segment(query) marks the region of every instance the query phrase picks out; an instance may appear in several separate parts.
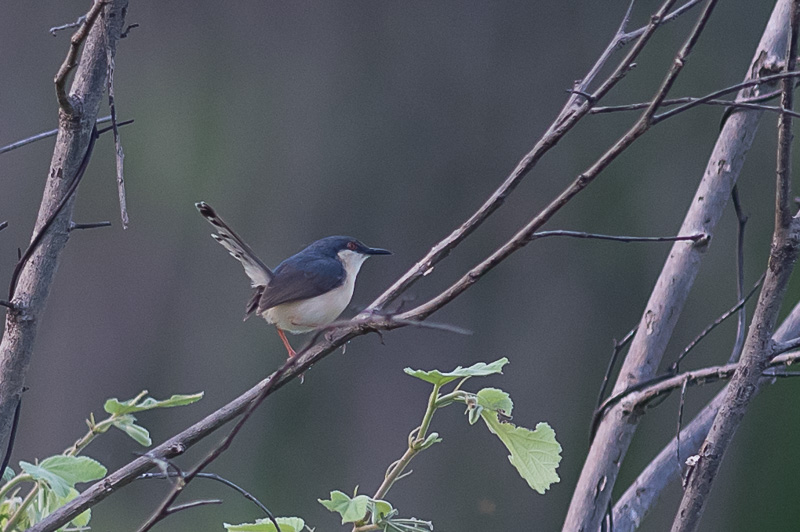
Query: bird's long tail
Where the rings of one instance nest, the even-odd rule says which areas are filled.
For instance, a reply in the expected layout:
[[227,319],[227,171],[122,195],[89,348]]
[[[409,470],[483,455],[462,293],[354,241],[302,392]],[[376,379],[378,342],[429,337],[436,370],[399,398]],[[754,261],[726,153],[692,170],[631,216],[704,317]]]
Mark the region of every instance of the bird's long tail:
[[205,219],[215,227],[218,233],[211,235],[218,242],[236,259],[243,265],[245,272],[250,279],[253,287],[268,285],[273,273],[243,240],[219,217],[211,206],[204,202],[199,202],[194,205]]

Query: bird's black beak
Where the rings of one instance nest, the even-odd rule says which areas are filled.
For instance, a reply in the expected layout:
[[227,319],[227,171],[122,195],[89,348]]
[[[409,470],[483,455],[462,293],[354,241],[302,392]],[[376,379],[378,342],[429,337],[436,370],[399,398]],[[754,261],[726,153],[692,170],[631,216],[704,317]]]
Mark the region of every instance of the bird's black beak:
[[363,254],[370,255],[390,255],[393,253],[389,251],[381,248],[365,248],[362,252]]

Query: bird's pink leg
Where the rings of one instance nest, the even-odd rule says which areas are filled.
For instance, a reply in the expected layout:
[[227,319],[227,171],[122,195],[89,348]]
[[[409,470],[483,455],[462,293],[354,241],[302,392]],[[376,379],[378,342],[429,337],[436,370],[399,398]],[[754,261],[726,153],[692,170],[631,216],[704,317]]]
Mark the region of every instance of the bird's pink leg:
[[292,358],[297,354],[290,344],[283,330],[278,327],[276,327],[279,335],[283,343],[287,350],[288,354],[288,358]]

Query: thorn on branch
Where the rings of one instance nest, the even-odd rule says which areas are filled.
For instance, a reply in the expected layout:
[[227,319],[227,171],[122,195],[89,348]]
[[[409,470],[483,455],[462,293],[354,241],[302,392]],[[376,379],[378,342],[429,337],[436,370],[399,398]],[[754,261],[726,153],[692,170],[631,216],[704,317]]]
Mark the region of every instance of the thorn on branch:
[[57,32],[68,29],[74,28],[79,26],[83,24],[86,20],[86,15],[81,15],[76,21],[59,26],[51,27],[49,31],[53,37],[57,36]]
[[131,30],[140,26],[138,23],[132,23],[134,24],[129,24],[120,35],[120,39],[122,39],[126,38]]
[[15,303],[8,301],[4,300],[0,300],[0,306],[5,307],[13,311],[15,311],[19,310],[19,308]]
[[80,223],[70,222],[69,229],[70,232],[74,230],[93,229],[95,228],[108,227],[112,225],[110,221],[101,221],[103,222],[87,223]]
[[[590,105],[594,105],[598,99],[594,95],[582,90],[575,88],[570,88],[566,92],[579,95],[586,99],[586,100]],[[580,82],[580,80],[577,81]]]

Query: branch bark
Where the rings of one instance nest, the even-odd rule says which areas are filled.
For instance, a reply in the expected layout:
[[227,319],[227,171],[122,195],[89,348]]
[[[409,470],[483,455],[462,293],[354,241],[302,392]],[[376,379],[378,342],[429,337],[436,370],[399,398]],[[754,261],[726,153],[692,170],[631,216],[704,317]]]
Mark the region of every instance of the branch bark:
[[[697,529],[715,477],[725,453],[752,400],[757,384],[773,353],[772,335],[800,246],[800,218],[794,218],[791,213],[791,171],[792,117],[785,113],[780,116],[778,127],[778,137],[775,224],[767,276],[753,317],[739,365],[726,392],[724,401],[698,454],[698,461],[689,471],[689,481],[672,527],[673,532],[690,532]],[[800,0],[791,2],[790,21],[790,33],[785,65],[787,71],[795,69],[796,52],[800,22]],[[792,110],[794,83],[786,78],[783,82],[781,107]]]
[[[635,384],[654,377],[700,266],[706,247],[678,241],[673,247],[651,295],[613,391],[615,395]],[[606,509],[622,462],[636,430],[638,413],[625,413],[617,406],[601,422],[578,481],[563,529],[570,532],[597,530]],[[726,204],[752,142],[763,110],[743,110],[732,115],[723,126],[697,191],[678,234],[706,233],[711,236]],[[790,0],[779,0],[763,35],[747,73],[746,80],[775,71],[786,51]],[[747,99],[763,87],[741,91],[736,100]]]
[[[99,8],[97,0],[78,33],[89,29],[70,93],[66,95],[65,84],[80,42],[73,38],[69,54],[56,79],[59,107],[59,129],[43,196],[33,234],[37,235],[62,201],[76,176],[89,144],[104,89],[107,66],[104,33],[108,33],[108,44],[114,49],[123,25],[127,0],[115,0]],[[57,216],[21,273],[11,301],[15,308],[6,312],[4,333],[0,347],[0,442],[5,442],[9,437],[15,410],[21,396],[32,353],[40,317],[45,305],[58,264],[61,252],[67,243],[74,202],[74,197]],[[96,22],[89,28],[90,19]]]
[[[671,483],[678,480],[684,463],[678,463],[678,440],[674,438],[650,463],[622,495],[614,507],[613,520],[615,532],[631,532],[639,527],[650,510],[657,502],[664,489]],[[680,457],[687,457],[696,453],[708,432],[711,424],[726,396],[727,387],[722,389],[680,433]],[[772,338],[776,343],[800,336],[800,304],[797,304]],[[754,394],[758,393],[774,379],[765,377],[758,381]],[[776,356],[773,363],[778,361]]]

